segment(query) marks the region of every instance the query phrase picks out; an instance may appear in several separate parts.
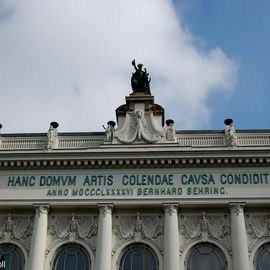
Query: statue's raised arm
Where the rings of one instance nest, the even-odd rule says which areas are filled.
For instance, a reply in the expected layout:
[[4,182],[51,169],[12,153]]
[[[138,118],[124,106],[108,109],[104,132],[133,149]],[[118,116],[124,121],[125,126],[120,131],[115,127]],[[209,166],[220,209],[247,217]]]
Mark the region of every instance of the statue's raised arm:
[[132,64],[136,71],[137,71],[138,68],[137,67],[135,62],[135,58],[132,62]]

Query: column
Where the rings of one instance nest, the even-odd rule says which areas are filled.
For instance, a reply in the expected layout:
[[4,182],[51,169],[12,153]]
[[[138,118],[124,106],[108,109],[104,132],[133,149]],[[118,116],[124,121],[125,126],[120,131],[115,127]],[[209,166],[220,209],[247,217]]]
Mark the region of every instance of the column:
[[250,269],[249,262],[248,247],[246,231],[244,215],[244,204],[242,203],[230,203],[231,219],[231,235],[233,259],[233,270],[246,270]]
[[31,244],[29,263],[29,265],[28,270],[36,270],[38,269],[43,270],[44,268],[45,255],[46,245],[47,232],[48,220],[48,216],[49,206],[47,205],[35,205],[35,216],[34,225]]
[[103,204],[105,205],[99,205],[99,214],[98,233],[97,240],[96,261],[96,270],[111,270],[111,263],[112,241],[112,210],[113,206],[111,205],[107,205]]
[[177,211],[178,209],[178,205],[176,204],[164,204],[164,209],[165,213],[164,218],[164,269],[169,270],[180,270],[180,265],[179,244],[179,240],[178,219]]

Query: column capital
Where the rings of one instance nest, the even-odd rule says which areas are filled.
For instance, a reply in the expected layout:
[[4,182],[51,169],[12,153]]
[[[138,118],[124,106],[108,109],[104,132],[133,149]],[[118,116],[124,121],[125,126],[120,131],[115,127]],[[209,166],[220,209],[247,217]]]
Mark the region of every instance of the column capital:
[[102,212],[105,218],[106,214],[112,214],[113,204],[98,204],[99,211],[101,214]]
[[173,213],[177,213],[177,212],[179,205],[176,203],[170,203],[172,204],[168,203],[164,203],[163,205],[165,213],[169,213],[170,215],[170,217]]
[[241,212],[242,214],[245,206],[245,203],[243,202],[233,202],[229,203],[229,205],[231,213],[236,213],[238,216]]
[[48,204],[47,205],[43,205],[35,204],[33,205],[34,207],[36,215],[37,213],[40,217],[41,214],[45,214],[48,215],[49,209],[50,208]]

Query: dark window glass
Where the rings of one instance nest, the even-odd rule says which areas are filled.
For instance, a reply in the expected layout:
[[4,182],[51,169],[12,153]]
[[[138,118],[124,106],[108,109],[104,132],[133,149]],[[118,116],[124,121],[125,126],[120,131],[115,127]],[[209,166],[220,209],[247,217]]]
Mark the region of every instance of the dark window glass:
[[145,245],[140,244],[138,245],[133,245],[128,247],[125,251],[121,258],[120,263],[120,270],[158,270],[158,260],[156,256],[153,252],[149,247]]
[[190,270],[226,270],[227,266],[226,259],[223,253],[216,246],[209,243],[203,243],[205,244],[200,244],[195,246],[188,257],[187,264],[187,269]]
[[57,254],[54,260],[53,266],[52,270],[90,270],[90,260],[87,252],[83,247],[73,244],[69,245],[67,245],[62,247]]
[[23,270],[24,268],[24,257],[22,253],[18,247],[12,244],[3,244],[5,245],[0,245],[0,269],[11,270]]
[[267,244],[262,245],[259,249],[255,257],[255,269],[258,270],[270,270],[270,243],[265,243]]

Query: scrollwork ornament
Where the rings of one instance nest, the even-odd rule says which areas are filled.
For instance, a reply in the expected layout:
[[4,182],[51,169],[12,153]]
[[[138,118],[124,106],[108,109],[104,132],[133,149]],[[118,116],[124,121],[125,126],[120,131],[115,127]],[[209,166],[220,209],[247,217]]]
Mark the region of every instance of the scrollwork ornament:
[[144,141],[148,143],[155,143],[161,140],[164,132],[162,128],[157,127],[154,117],[153,113],[146,113],[143,111],[138,110],[130,114],[126,114],[126,118],[124,124],[120,129],[116,129],[114,133],[114,139],[119,142],[123,143],[130,144],[137,141]]

